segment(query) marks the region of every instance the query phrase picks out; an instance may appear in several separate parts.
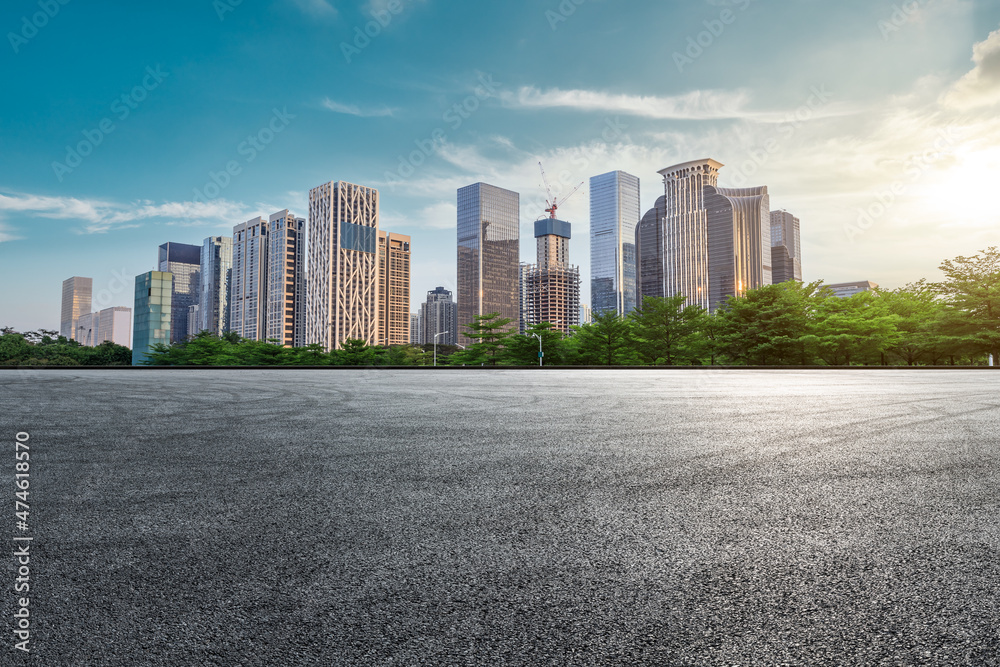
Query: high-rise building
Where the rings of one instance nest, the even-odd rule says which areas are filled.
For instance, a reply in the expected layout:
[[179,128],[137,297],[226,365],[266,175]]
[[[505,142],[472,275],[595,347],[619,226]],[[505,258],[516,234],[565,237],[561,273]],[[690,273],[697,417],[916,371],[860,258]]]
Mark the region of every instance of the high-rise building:
[[536,240],[537,263],[529,268],[527,276],[527,326],[548,322],[556,329],[568,334],[571,326],[579,325],[580,287],[579,267],[569,265],[569,242],[571,238],[571,223],[553,218],[535,221],[534,235]]
[[266,295],[266,309],[265,338],[278,340],[280,345],[287,347],[303,347],[305,334],[305,257],[306,247],[305,230],[306,222],[304,218],[297,218],[286,209],[269,216],[267,237],[266,284],[260,288]]
[[636,281],[635,228],[640,218],[640,178],[622,171],[614,171],[590,178],[591,295],[591,307],[595,313],[612,311],[625,316],[636,308]]
[[72,277],[63,281],[62,286],[62,295],[60,329],[60,335],[71,340],[77,340],[79,320],[81,316],[90,314],[92,306],[92,278],[82,277]]
[[853,282],[823,285],[832,291],[834,295],[840,298],[847,298],[863,292],[870,291],[878,289],[879,285],[870,281],[858,281]]
[[205,330],[217,335],[221,335],[229,330],[230,308],[229,304],[231,285],[233,254],[233,238],[225,236],[214,236],[205,239],[201,248],[201,264],[198,332]]
[[747,290],[771,283],[769,198],[766,186],[740,189],[727,189],[717,187],[719,170],[723,165],[715,160],[703,159],[676,165],[660,171],[665,184],[664,243],[664,294],[669,296],[681,294],[687,297],[689,304],[700,305],[713,312],[730,296],[743,294]]
[[76,335],[75,340],[84,346],[92,347],[96,345],[95,341],[97,337],[99,325],[99,313],[94,312],[81,315],[77,322]]
[[583,325],[592,323],[592,312],[590,306],[587,304],[581,304],[579,311],[579,324]]
[[476,317],[496,313],[511,320],[510,328],[518,331],[520,315],[519,290],[519,193],[483,183],[477,183],[459,189],[457,193],[457,274],[458,308],[459,342],[466,345],[472,341],[464,334],[464,327],[474,321]]
[[171,341],[173,281],[173,275],[168,272],[151,271],[137,276],[135,282],[133,339],[132,348],[132,365],[140,365],[147,359],[151,347],[158,343],[169,345]]
[[440,286],[433,290],[428,292],[425,303],[421,305],[419,318],[421,330],[421,337],[420,344],[433,344],[437,340],[438,345],[455,345],[458,340],[458,329],[457,306],[453,299],[452,292]]
[[310,190],[309,233],[309,255],[307,284],[306,343],[318,343],[328,350],[339,348],[347,339],[360,339],[371,345],[378,344],[378,236],[379,194],[376,189],[344,182],[330,182]]
[[172,303],[171,342],[180,342],[186,339],[188,332],[188,319],[189,307],[199,302],[201,286],[200,270],[201,254],[201,246],[169,242],[159,246],[158,261],[158,272],[168,272],[173,275],[172,286]]
[[378,231],[379,269],[379,344],[385,346],[410,344],[410,236],[382,231]]
[[422,345],[420,318],[419,314],[410,313],[410,345]]
[[519,288],[519,323],[518,330],[520,334],[525,334],[528,321],[528,276],[532,268],[532,264],[522,261],[519,265],[519,278],[518,282]]
[[800,230],[800,222],[798,218],[786,211],[770,211],[771,252],[772,284],[777,284],[789,281],[802,281]]
[[99,345],[107,340],[126,347],[132,346],[132,308],[118,306],[104,309],[99,312],[98,330],[95,345]]
[[636,228],[635,239],[637,261],[636,265],[637,273],[637,304],[641,304],[644,296],[664,298],[664,287],[665,257],[663,239],[665,208],[665,197],[660,196],[654,206],[644,215]]
[[187,337],[188,339],[192,338],[202,331],[200,327],[200,304],[194,304],[188,307],[188,316],[187,320],[188,324]]
[[265,340],[267,336],[266,324],[267,316],[267,281],[268,221],[259,216],[233,227],[233,261],[231,279],[229,330],[244,338],[252,340]]

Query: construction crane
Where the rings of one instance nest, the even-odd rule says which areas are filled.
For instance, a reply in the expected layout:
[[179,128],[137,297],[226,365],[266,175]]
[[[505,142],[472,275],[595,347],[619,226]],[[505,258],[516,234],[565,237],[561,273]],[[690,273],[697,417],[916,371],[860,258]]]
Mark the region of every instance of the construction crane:
[[539,160],[539,167],[541,172],[542,178],[548,197],[546,204],[548,208],[544,209],[546,213],[549,213],[551,219],[555,219],[557,210],[559,206],[564,204],[584,185],[585,181],[583,181],[568,195],[559,201],[554,197],[543,167]]

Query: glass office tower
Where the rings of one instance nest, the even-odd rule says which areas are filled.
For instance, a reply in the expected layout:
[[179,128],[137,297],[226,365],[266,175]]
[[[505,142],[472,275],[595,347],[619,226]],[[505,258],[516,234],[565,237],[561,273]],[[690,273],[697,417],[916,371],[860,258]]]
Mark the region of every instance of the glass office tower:
[[187,339],[189,306],[199,303],[201,287],[200,269],[201,255],[201,247],[183,243],[166,243],[159,246],[158,261],[159,272],[167,272],[173,274],[173,280],[171,336],[171,342],[180,342]]
[[201,251],[201,261],[199,313],[198,331],[208,331],[217,335],[221,335],[229,330],[229,300],[230,296],[233,254],[233,238],[224,236],[217,236],[204,239]]
[[664,297],[664,260],[663,229],[665,210],[665,197],[661,196],[650,210],[644,215],[636,229],[635,238],[637,261],[637,303],[641,304],[643,297]]
[[456,304],[453,300],[451,291],[440,286],[433,290],[428,292],[425,303],[421,305],[418,323],[421,329],[417,343],[422,344],[433,344],[436,340],[439,345],[456,345],[458,338],[457,313]]
[[502,318],[510,318],[513,330],[518,330],[520,317],[519,280],[519,194],[484,183],[477,183],[457,190],[457,236],[458,248],[457,267],[459,345],[468,345],[472,341],[465,336],[465,325],[473,322],[476,316],[499,313]]
[[788,211],[770,211],[772,283],[777,284],[789,281],[802,281],[800,230],[800,220]]
[[173,276],[168,272],[151,271],[137,276],[135,282],[133,339],[132,346],[132,365],[142,365],[147,358],[151,346],[158,343],[169,345],[171,341]]
[[60,335],[71,340],[77,340],[79,319],[83,316],[91,313],[92,303],[92,278],[84,277],[72,277],[62,282],[62,293]]
[[614,171],[590,178],[591,290],[591,307],[594,314],[609,311],[625,315],[636,308],[636,266],[635,231],[640,219],[640,178],[622,171]]

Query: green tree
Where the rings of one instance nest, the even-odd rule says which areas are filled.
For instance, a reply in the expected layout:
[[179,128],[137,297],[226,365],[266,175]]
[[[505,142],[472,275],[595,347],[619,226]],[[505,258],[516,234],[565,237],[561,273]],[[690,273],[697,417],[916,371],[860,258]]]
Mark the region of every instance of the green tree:
[[567,363],[564,341],[565,335],[551,323],[546,322],[528,326],[524,335],[518,334],[512,335],[507,339],[504,357],[505,362],[515,365],[530,366],[539,364],[539,340],[536,335],[541,337],[541,344],[544,355],[543,359],[545,365],[563,365]]
[[824,289],[818,305],[813,335],[818,356],[828,365],[876,364],[881,363],[883,353],[894,348],[901,337],[897,327],[900,317],[889,312],[886,304],[879,299],[875,292],[863,292],[844,299],[833,295],[828,289]]
[[593,365],[624,365],[636,363],[638,359],[633,347],[632,321],[612,311],[607,311],[594,315],[592,323],[577,327],[572,337],[581,363]]
[[743,295],[730,297],[715,315],[717,330],[714,335],[718,350],[730,361],[750,365],[781,365],[810,363],[812,359],[808,338],[815,308],[818,283],[804,284],[794,281],[747,290]]
[[935,290],[946,298],[949,303],[965,314],[965,318],[953,322],[949,332],[953,337],[964,339],[965,343],[981,354],[991,354],[1000,368],[1000,250],[996,247],[991,247],[971,257],[960,256],[944,262],[940,267],[945,276],[945,280],[934,285]]
[[492,313],[482,316],[476,316],[474,322],[465,325],[467,337],[475,341],[469,348],[469,354],[464,356],[471,358],[481,358],[486,365],[496,366],[501,358],[501,354],[507,340],[512,334],[510,326],[512,320],[508,318],[502,318],[499,313]]
[[639,356],[645,361],[653,365],[665,365],[688,364],[699,358],[698,334],[703,327],[707,316],[704,308],[696,305],[685,305],[687,298],[681,294],[667,298],[644,297],[641,306],[631,314],[634,325],[634,343]]
[[375,366],[379,356],[377,350],[373,347],[369,346],[366,341],[359,339],[347,339],[342,344],[340,349],[336,350],[333,356],[337,365],[352,366]]

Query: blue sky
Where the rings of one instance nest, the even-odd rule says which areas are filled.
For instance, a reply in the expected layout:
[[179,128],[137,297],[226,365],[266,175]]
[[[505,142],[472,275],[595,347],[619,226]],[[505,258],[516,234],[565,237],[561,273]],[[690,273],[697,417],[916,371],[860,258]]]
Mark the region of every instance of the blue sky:
[[[198,243],[247,219],[286,208],[305,216],[308,189],[334,179],[378,187],[382,193],[381,228],[412,235],[414,304],[437,285],[455,288],[455,189],[481,180],[522,193],[522,259],[533,260],[532,224],[545,206],[537,162],[542,160],[556,191],[566,192],[591,176],[619,168],[640,176],[644,211],[663,192],[657,169],[708,156],[723,162],[722,185],[768,185],[773,209],[786,208],[801,217],[805,278],[836,282],[866,278],[890,287],[936,274],[940,260],[1000,243],[993,194],[1000,164],[1000,3],[970,0],[841,0],[649,0],[477,1],[208,0],[149,3],[67,0],[7,1],[0,10],[0,73],[7,102],[0,111],[0,326],[58,328],[61,280],[74,275],[94,277],[95,306],[132,305],[132,276],[154,268],[156,246],[167,241]],[[559,212],[575,226],[570,258],[582,268],[585,301],[590,296],[587,186]]]

